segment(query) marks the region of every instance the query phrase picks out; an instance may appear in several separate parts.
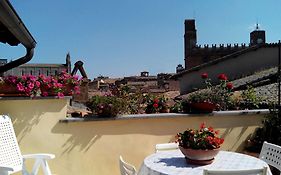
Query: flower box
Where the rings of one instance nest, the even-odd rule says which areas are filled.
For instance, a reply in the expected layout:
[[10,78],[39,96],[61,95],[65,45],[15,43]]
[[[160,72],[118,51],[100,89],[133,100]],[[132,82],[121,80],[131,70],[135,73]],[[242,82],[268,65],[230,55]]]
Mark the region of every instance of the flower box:
[[209,102],[196,102],[188,104],[190,105],[191,114],[192,113],[212,113],[216,107],[217,105],[213,103]]
[[3,83],[1,84],[0,85],[0,96],[10,97],[19,96],[28,96],[25,92],[19,91],[15,85],[7,84],[8,83]]

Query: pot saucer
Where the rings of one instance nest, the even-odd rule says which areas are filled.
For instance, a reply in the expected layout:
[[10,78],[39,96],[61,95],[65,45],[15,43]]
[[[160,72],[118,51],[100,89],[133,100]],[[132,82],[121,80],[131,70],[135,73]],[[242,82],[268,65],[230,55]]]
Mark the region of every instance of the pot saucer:
[[190,164],[202,165],[206,165],[210,164],[214,161],[214,157],[213,159],[205,160],[196,160],[190,159],[186,157],[185,158],[187,163]]

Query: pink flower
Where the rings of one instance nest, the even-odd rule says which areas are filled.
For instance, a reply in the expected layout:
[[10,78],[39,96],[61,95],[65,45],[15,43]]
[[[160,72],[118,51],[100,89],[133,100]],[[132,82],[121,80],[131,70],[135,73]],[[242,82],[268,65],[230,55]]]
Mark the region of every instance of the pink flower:
[[27,80],[27,76],[23,75],[21,78],[24,80]]
[[24,91],[24,85],[23,87],[22,83],[19,82],[17,85],[17,89],[20,91]]
[[59,98],[63,98],[64,96],[64,94],[60,92],[57,93],[57,94]]
[[28,88],[33,89],[34,87],[34,83],[28,83]]
[[78,95],[82,93],[80,91],[76,91],[76,92],[74,93]]
[[43,96],[45,97],[48,96],[48,92],[43,92],[42,95]]
[[37,87],[41,87],[40,86],[41,83],[38,81],[35,82],[35,83]]
[[74,91],[79,91],[80,89],[80,87],[79,86],[75,86],[74,89]]
[[64,86],[60,83],[57,83],[57,82],[53,84],[55,86],[53,87],[60,88]]

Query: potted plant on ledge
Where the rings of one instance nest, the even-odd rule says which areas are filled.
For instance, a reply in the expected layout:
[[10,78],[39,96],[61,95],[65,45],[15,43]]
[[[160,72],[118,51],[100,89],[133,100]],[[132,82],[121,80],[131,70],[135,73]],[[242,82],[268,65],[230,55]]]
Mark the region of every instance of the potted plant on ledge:
[[40,87],[40,83],[37,79],[37,77],[31,75],[15,76],[10,76],[12,75],[1,78],[0,79],[0,96],[18,96],[35,97]]
[[232,83],[228,82],[228,77],[224,74],[219,74],[218,77],[220,84],[216,86],[212,86],[211,79],[208,78],[208,74],[206,73],[202,73],[201,77],[204,81],[206,88],[193,92],[188,95],[187,99],[183,100],[182,106],[183,104],[185,111],[185,112],[198,113],[210,113],[214,111],[212,110],[219,109],[217,110],[225,109],[227,108],[227,104],[229,101],[229,99],[232,94],[232,90],[233,86]]

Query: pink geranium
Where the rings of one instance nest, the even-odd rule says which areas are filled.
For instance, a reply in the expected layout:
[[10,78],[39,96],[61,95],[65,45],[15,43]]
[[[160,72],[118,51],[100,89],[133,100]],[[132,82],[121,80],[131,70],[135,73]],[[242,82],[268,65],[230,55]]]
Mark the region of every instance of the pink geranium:
[[39,86],[36,86],[36,77],[31,75],[25,75],[23,76],[8,76],[4,77],[4,82],[9,85],[14,86],[16,87],[19,92],[23,92],[28,96],[36,96],[37,93],[39,89]]
[[38,80],[40,83],[41,88],[41,92],[42,96],[44,93],[45,95],[47,94],[43,92],[48,92],[48,95],[52,95],[51,94],[58,96],[60,98],[61,98],[66,95],[78,94],[79,92],[80,81],[78,80],[78,76],[73,76],[65,71],[62,71],[60,74],[51,76],[40,76]]

